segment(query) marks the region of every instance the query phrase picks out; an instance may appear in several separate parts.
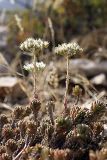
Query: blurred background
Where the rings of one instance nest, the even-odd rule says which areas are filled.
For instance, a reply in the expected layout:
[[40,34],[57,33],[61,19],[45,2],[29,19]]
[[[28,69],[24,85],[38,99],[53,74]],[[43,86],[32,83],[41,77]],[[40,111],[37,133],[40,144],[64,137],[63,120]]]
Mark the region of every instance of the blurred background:
[[[47,68],[46,75],[53,71],[56,75],[57,79],[58,85],[54,86],[54,84],[49,84],[48,79],[47,83],[51,89],[53,97],[54,92],[63,97],[62,89],[64,89],[65,79],[65,63],[63,58],[54,55],[54,47],[64,42],[76,41],[84,49],[84,53],[78,57],[75,57],[70,61],[71,63],[70,67],[71,77],[69,89],[69,95],[72,91],[72,87],[76,84],[79,84],[83,90],[83,94],[87,93],[85,97],[95,97],[94,95],[101,93],[99,97],[106,96],[107,86],[107,0],[0,0],[0,98],[2,103],[6,102],[15,104],[18,103],[22,104],[27,103],[26,98],[28,95],[26,91],[26,80],[29,75],[28,73],[23,71],[23,64],[31,59],[30,55],[22,54],[19,48],[20,43],[24,41],[27,37],[41,38],[50,41],[50,48],[42,54],[42,56],[37,58],[40,60],[44,60],[47,64]],[[19,79],[23,80],[24,85],[16,87],[19,83]],[[29,85],[30,83],[32,87],[32,81],[29,80]],[[42,84],[39,86],[44,86],[42,81]],[[20,88],[18,92],[17,88]],[[60,92],[58,88],[61,88]],[[43,76],[47,79],[46,76]],[[24,96],[25,102],[23,99]]]

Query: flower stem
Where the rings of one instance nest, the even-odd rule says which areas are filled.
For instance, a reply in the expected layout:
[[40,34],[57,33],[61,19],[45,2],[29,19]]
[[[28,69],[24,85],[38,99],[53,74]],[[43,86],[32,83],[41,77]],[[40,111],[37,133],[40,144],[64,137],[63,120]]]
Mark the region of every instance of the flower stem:
[[33,64],[34,62],[34,74],[33,72],[34,76],[34,97],[36,93],[36,56],[34,52]]
[[66,111],[67,107],[67,96],[69,83],[69,57],[67,53],[66,59],[66,63],[67,61],[66,66],[66,71],[67,69],[66,78],[66,88],[64,98],[64,106]]

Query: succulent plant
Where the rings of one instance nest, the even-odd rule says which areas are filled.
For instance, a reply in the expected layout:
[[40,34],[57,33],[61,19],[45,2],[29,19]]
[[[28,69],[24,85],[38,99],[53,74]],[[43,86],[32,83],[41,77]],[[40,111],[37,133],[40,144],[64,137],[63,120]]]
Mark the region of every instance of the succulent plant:
[[43,69],[44,69],[46,65],[45,63],[41,61],[42,62],[37,62],[37,55],[41,53],[42,50],[43,52],[43,49],[48,47],[49,46],[49,42],[48,41],[44,41],[40,39],[29,38],[27,39],[22,43],[21,42],[20,48],[22,51],[26,51],[27,53],[30,52],[32,57],[33,57],[32,59],[32,63],[24,65],[24,69],[32,73],[33,78],[34,82],[34,97],[36,93],[37,95],[37,91],[36,84],[37,74],[39,71],[43,71]]
[[57,46],[59,47],[55,47],[55,53],[66,57],[66,73],[67,71],[66,76],[66,88],[64,97],[64,101],[63,104],[64,102],[65,111],[66,113],[67,107],[67,96],[69,84],[69,57],[71,57],[84,51],[83,50],[76,42],[71,42],[69,43],[64,43],[60,45]]
[[[91,109],[83,108],[79,106],[75,106],[70,108],[70,112],[66,115],[63,113],[57,117],[54,117],[53,114],[54,110],[52,110],[55,104],[52,102],[47,102],[47,118],[45,117],[38,117],[39,115],[41,103],[36,96],[30,105],[25,107],[15,107],[11,117],[8,117],[4,115],[1,115],[1,123],[0,127],[1,133],[0,144],[0,158],[4,160],[8,159],[11,160],[21,160],[25,159],[28,160],[32,159],[37,160],[40,158],[43,160],[48,159],[49,157],[53,160],[61,160],[59,159],[69,160],[74,157],[74,160],[80,159],[80,160],[84,157],[88,160],[89,156],[92,157],[90,150],[93,150],[93,154],[97,154],[94,152],[98,150],[104,145],[102,139],[105,138],[103,133],[104,129],[101,119],[104,114],[106,110],[106,105],[101,102],[96,102],[92,103]],[[40,122],[36,119],[40,118]],[[100,150],[99,153],[100,155]]]
[[[98,160],[98,155],[103,157],[102,160],[106,160],[107,156],[107,149],[103,149],[104,147],[105,141],[107,141],[107,137],[104,133],[104,128],[102,118],[106,111],[106,104],[103,102],[93,102],[90,108],[88,110],[87,106],[81,107],[78,103],[74,106],[70,107],[64,106],[68,108],[63,113],[56,115],[54,113],[55,103],[52,101],[48,101],[46,105],[46,115],[40,117],[41,107],[41,101],[36,91],[32,99],[30,104],[27,106],[21,107],[23,106],[16,106],[12,112],[10,117],[2,114],[0,116],[0,160],[90,160],[96,160],[92,157],[94,157]],[[47,47],[48,43],[40,40],[29,39],[21,45],[21,49],[26,50],[32,51],[32,48],[41,51],[43,47]],[[55,49],[57,53],[63,54],[63,52],[69,56],[69,51],[73,55],[83,50],[76,44],[67,43],[69,44],[64,44]],[[75,86],[73,92],[75,96],[79,96],[81,93],[79,86]],[[64,103],[67,100],[65,95]]]

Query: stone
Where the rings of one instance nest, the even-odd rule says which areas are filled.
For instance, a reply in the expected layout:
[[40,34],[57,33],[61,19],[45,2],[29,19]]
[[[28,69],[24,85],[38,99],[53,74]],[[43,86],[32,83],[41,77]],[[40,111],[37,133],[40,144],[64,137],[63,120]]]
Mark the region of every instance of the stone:
[[96,76],[91,79],[91,83],[95,85],[107,85],[106,82],[106,75],[102,73],[103,74],[100,74]]
[[1,102],[5,100],[6,97],[8,99],[6,100],[14,104],[17,103],[21,103],[23,101],[24,103],[24,99],[28,99],[25,88],[25,86],[22,80],[18,78],[9,76],[5,77],[0,77],[0,100]]
[[75,69],[83,72],[83,74],[84,72],[86,76],[95,76],[99,74],[103,74],[101,73],[107,74],[107,61],[97,62],[91,60],[85,59],[72,59],[74,60],[70,60],[70,67],[69,68],[73,69],[71,70],[75,70]]

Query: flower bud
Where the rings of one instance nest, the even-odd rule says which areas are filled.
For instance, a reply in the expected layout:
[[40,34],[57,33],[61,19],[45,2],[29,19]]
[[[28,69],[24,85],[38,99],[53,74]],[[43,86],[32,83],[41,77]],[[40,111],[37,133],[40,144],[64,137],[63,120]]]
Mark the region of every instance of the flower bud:
[[8,153],[12,153],[17,149],[17,145],[15,140],[11,139],[9,139],[6,143],[6,149]]

